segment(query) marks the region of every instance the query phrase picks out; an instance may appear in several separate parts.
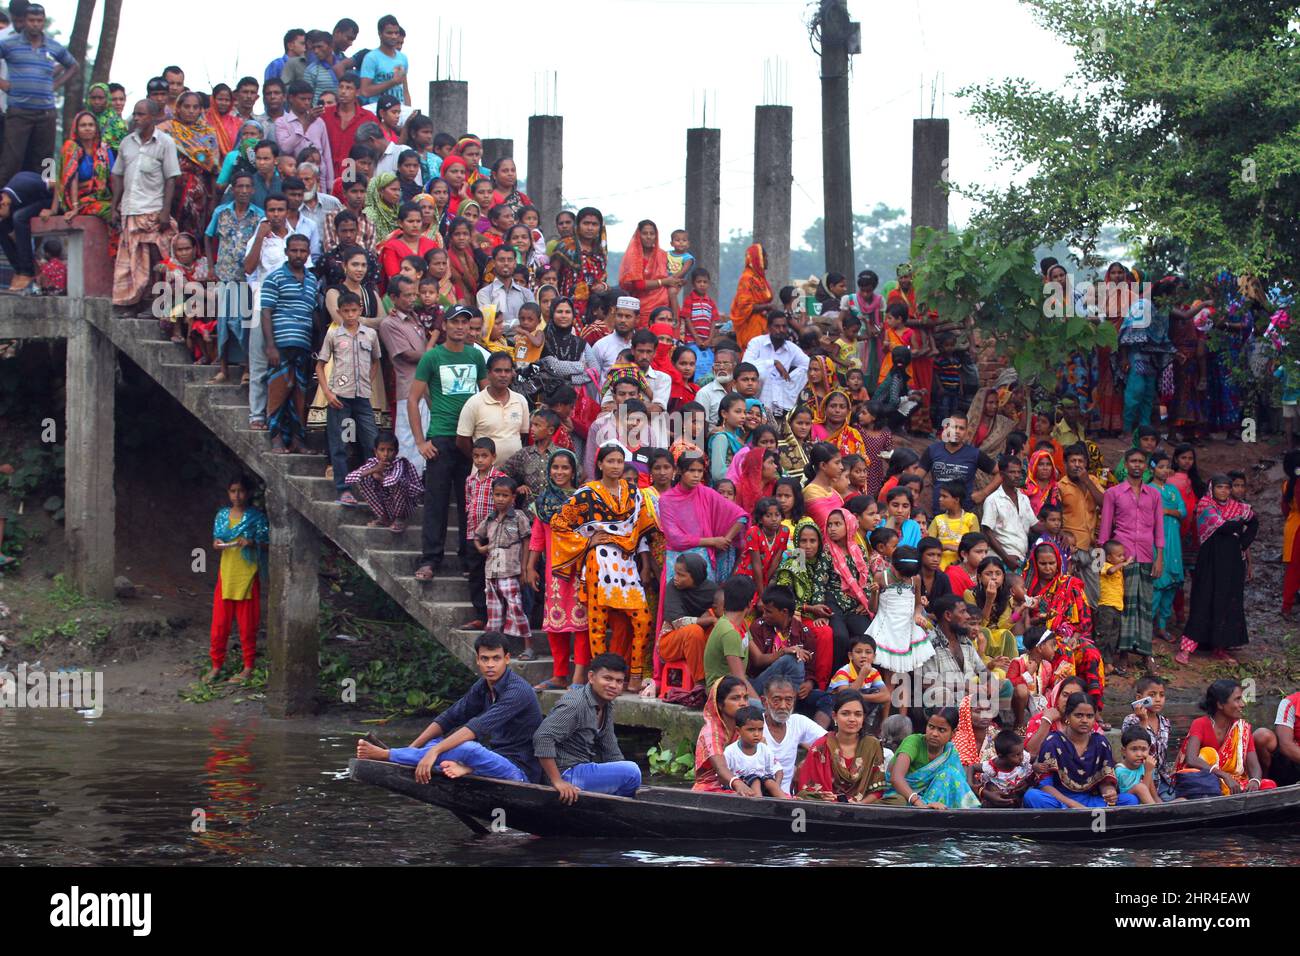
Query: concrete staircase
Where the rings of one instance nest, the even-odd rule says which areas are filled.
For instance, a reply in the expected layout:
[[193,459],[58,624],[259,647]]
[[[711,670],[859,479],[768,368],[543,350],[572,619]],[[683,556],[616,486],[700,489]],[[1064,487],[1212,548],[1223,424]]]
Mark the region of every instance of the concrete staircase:
[[[85,318],[174,397],[263,480],[283,485],[290,505],[358,564],[375,582],[463,663],[473,668],[473,642],[478,633],[459,629],[475,615],[455,557],[459,528],[448,528],[446,568],[431,582],[419,582],[414,576],[420,553],[422,506],[411,514],[408,528],[399,536],[384,528],[368,528],[369,510],[338,505],[332,480],[323,476],[329,460],[321,454],[281,455],[271,454],[268,433],[249,428],[247,389],[236,384],[208,385],[214,369],[192,364],[185,346],[161,339],[156,318],[110,318],[109,310],[85,310]],[[628,697],[619,702],[619,721],[623,724],[661,729],[672,735],[693,734],[701,724],[700,714],[675,706]],[[530,641],[539,658],[531,661],[514,660],[514,666],[533,684],[551,676],[552,664],[544,632],[534,632]],[[542,696],[545,709],[560,695],[550,691]]]

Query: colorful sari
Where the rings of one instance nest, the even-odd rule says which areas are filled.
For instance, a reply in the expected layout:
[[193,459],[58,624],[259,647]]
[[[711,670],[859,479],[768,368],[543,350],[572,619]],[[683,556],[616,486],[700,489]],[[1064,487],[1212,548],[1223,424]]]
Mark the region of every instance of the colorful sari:
[[[847,547],[843,547],[826,538],[824,545],[825,550],[830,556],[833,567],[839,579],[842,590],[859,604],[859,614],[868,614],[870,606],[867,594],[872,582],[868,563],[851,534],[847,541]],[[847,528],[852,529],[855,525],[856,519],[845,509],[831,509],[827,517],[839,510]]]
[[857,454],[867,458],[867,447],[860,432],[846,421],[832,433],[825,425],[825,410],[830,399],[837,395],[845,397],[852,409],[853,401],[848,392],[841,388],[834,388],[822,399],[817,420],[813,426],[811,437],[814,442],[827,442],[836,446],[842,456]]
[[[828,605],[828,588],[831,576],[836,571],[823,543],[815,558],[810,564],[801,549],[784,557],[772,581],[773,584],[790,588],[795,595],[797,610],[809,605]],[[797,522],[790,538],[797,542],[800,533],[806,528],[811,528],[818,533],[819,543],[825,542],[821,531],[813,519],[806,517]]]
[[[122,140],[129,132],[128,126],[122,116],[118,114],[111,104],[111,96],[108,84],[101,82],[92,84],[87,91],[87,95],[96,89],[101,89],[105,94],[107,100],[105,109],[101,113],[96,113],[87,106],[86,110],[95,118],[100,128],[103,141],[110,149],[116,150]],[[75,121],[73,127],[75,132]]]
[[[908,785],[926,803],[939,803],[950,809],[967,809],[979,806],[979,800],[971,789],[957,748],[950,740],[935,758],[920,766],[916,766],[917,760],[929,755],[924,734],[912,734],[901,743],[893,760],[898,760],[898,754],[906,753],[913,762],[905,778]],[[906,802],[889,781],[885,790],[884,800],[900,804]]]
[[778,447],[782,476],[796,479],[802,484],[805,478],[805,469],[810,464],[809,445],[802,442],[793,434],[790,421],[806,407],[801,405],[782,419]]
[[216,131],[202,119],[193,124],[186,124],[174,118],[166,130],[175,142],[181,174],[175,194],[173,209],[179,232],[187,232],[202,236],[207,228],[215,175],[220,168],[222,154]]
[[679,482],[661,494],[657,510],[659,527],[665,538],[665,574],[671,575],[670,569],[680,555],[687,553],[697,553],[706,560],[709,580],[720,583],[730,577],[735,567],[735,550],[720,551],[699,545],[702,538],[724,537],[737,522],[747,522],[747,516],[744,510],[712,488],[701,484],[690,490],[684,489]]
[[883,750],[878,739],[864,732],[859,737],[858,744],[851,758],[846,756],[840,748],[834,733],[828,733],[809,749],[807,755],[795,774],[794,793],[797,798],[850,803],[863,803],[883,792],[886,785]]
[[[1072,575],[1059,573],[1050,581],[1041,580],[1035,563],[1026,579],[1026,594],[1039,598],[1040,606],[1047,614],[1045,625],[1059,635],[1067,637],[1076,636],[1089,637],[1092,631],[1092,617],[1083,582]],[[1058,549],[1058,570],[1061,566]]]
[[576,235],[559,240],[552,254],[552,262],[556,265],[560,298],[572,297],[578,317],[584,316],[591,291],[595,285],[606,282],[608,261],[607,240],[602,217],[599,232],[590,249],[584,248]]
[[883,334],[879,340],[880,346],[879,373],[874,384],[878,386],[885,381],[893,367],[893,361],[892,352],[895,347],[903,346],[912,347],[913,341],[913,331],[905,327],[901,329],[893,329],[886,325]]
[[[371,179],[367,187],[366,199],[363,211],[374,227],[377,243],[383,243],[398,226],[397,222],[398,206],[387,203],[381,196],[381,190],[397,179],[396,173],[384,172],[376,175]],[[453,268],[453,281],[455,277]]]
[[730,307],[730,312],[735,338],[742,352],[752,338],[765,332],[766,324],[764,309],[773,298],[773,293],[766,276],[766,256],[760,243],[753,243],[746,251],[743,271]]
[[814,425],[820,425],[823,421],[823,406],[831,390],[836,388],[837,379],[833,360],[823,355],[814,355],[809,357],[809,368],[818,367],[822,373],[822,383],[820,392],[811,384],[804,387],[799,396],[799,405],[807,407],[812,413]]
[[647,254],[643,247],[639,229],[633,235],[625,252],[620,266],[619,281],[624,288],[635,289],[640,303],[637,328],[646,328],[656,309],[670,306],[670,290],[664,286],[652,290],[647,286],[648,281],[665,279],[669,276],[666,252],[657,246]]
[[[1044,505],[1049,503],[1060,506],[1061,497],[1057,484],[1060,475],[1052,452],[1045,449],[1033,453],[1030,457],[1026,480],[1022,489],[1029,498],[1034,514],[1038,515]],[[1052,475],[1046,482],[1040,481],[1035,478],[1037,465],[1044,460],[1052,461]]]
[[214,100],[204,115],[204,119],[208,125],[214,132],[220,153],[224,156],[237,142],[242,123],[240,118],[233,108],[223,116],[218,112]]
[[[114,159],[113,151],[101,134],[90,152],[86,152],[74,138],[66,140],[61,150],[58,183],[60,206],[67,211],[76,210],[80,215],[95,216],[109,223],[111,210],[110,172]],[[95,116],[88,111],[82,111],[74,118],[72,126],[74,131],[81,115]]]
[[[1200,717],[1192,723],[1179,754],[1175,768],[1175,774],[1196,771],[1187,765],[1187,739],[1195,735],[1201,744],[1199,755],[1211,768],[1216,767],[1232,776],[1244,791],[1249,781],[1245,755],[1255,750],[1251,724],[1243,718],[1236,720],[1229,728],[1221,742],[1217,740],[1217,731],[1210,717]],[[1232,792],[1225,781],[1217,780],[1223,796]],[[1277,785],[1273,780],[1261,781],[1261,789],[1269,789]]]
[[844,501],[840,494],[832,489],[827,494],[809,496],[808,490],[821,487],[810,483],[804,489],[805,514],[816,522],[818,529],[824,534],[826,520],[831,512],[844,507]]
[[739,730],[733,726],[729,731],[720,711],[717,695],[724,678],[720,678],[709,687],[703,711],[704,722],[697,737],[694,759],[695,778],[692,789],[698,791],[729,793],[735,792],[721,785],[711,758],[723,755],[726,747],[739,738]]
[[1092,795],[1103,783],[1117,784],[1112,751],[1105,735],[1094,730],[1082,756],[1062,731],[1054,731],[1048,735],[1038,755],[1039,773],[1037,786],[1045,784],[1053,786],[1067,796]]

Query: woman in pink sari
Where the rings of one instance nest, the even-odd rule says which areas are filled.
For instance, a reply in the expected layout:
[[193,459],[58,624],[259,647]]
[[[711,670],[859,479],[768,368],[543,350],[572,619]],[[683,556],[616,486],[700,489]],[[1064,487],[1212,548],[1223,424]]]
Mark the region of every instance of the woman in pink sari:
[[824,535],[826,518],[831,512],[845,505],[841,492],[844,473],[839,450],[834,444],[819,442],[813,446],[809,454],[809,463],[805,471],[806,483],[803,489],[805,514],[814,519]]
[[693,551],[704,558],[708,567],[710,580],[721,583],[731,576],[735,566],[734,542],[744,531],[748,516],[739,506],[704,484],[705,459],[702,451],[695,445],[680,440],[671,449],[678,471],[678,478],[675,484],[659,496],[657,513],[660,529],[665,538],[664,587],[678,556]]

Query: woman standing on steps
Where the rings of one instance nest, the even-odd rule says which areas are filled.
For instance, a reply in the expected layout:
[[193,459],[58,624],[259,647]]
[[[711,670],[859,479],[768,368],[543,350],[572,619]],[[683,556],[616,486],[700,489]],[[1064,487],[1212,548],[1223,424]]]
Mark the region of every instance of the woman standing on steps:
[[229,506],[218,511],[214,520],[213,547],[222,555],[214,594],[210,641],[211,670],[204,677],[205,683],[214,681],[224,666],[232,623],[237,623],[244,666],[240,673],[230,679],[228,683],[241,684],[252,675],[256,651],[256,640],[260,617],[260,571],[265,552],[269,545],[269,526],[265,514],[251,505],[252,485],[248,477],[239,474],[228,483]]

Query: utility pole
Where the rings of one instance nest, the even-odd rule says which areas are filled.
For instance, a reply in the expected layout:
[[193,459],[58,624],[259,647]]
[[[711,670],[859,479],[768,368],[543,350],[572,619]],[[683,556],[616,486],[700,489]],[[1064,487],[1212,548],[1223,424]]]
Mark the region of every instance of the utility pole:
[[851,277],[855,274],[852,215],[849,108],[849,56],[861,52],[860,24],[849,19],[846,0],[821,0],[819,11],[812,25],[813,36],[820,39],[824,202],[824,240],[827,269]]

